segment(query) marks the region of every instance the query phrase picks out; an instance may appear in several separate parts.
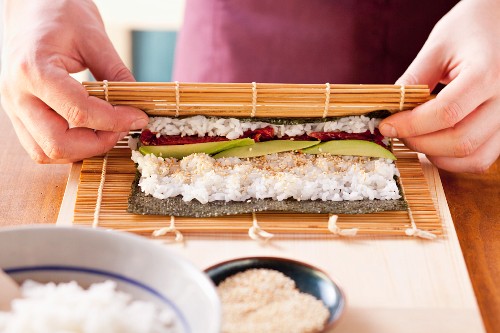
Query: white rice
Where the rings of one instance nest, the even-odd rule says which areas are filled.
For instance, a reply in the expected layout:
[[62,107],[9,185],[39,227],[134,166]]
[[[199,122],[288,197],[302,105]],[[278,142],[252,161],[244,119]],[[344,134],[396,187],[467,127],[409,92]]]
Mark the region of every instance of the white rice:
[[111,281],[94,284],[87,290],[83,289],[75,282],[56,284],[41,284],[31,281],[26,281],[22,287],[23,298],[12,301],[12,312],[0,312],[0,332],[5,333],[142,333],[177,333],[182,331],[173,312],[167,309],[159,310],[154,304],[144,301],[132,300],[130,295],[116,290],[116,283]]
[[306,134],[313,132],[323,132],[340,131],[350,133],[362,133],[368,130],[373,134],[375,129],[379,124],[382,119],[371,118],[364,116],[354,116],[346,117],[333,121],[311,123],[288,125],[277,125],[259,121],[251,122],[241,121],[235,118],[224,118],[206,117],[202,115],[185,118],[152,117],[147,127],[150,131],[157,133],[158,136],[163,135],[200,136],[198,137],[211,136],[222,136],[232,140],[241,137],[246,130],[252,130],[272,126],[278,138],[285,136],[283,135],[296,136]]
[[179,196],[185,201],[197,200],[202,203],[217,201],[241,201],[270,198],[279,201],[291,198],[298,200],[315,200],[332,201],[374,199],[386,200],[399,199],[400,195],[394,176],[400,174],[392,160],[377,158],[346,156],[333,156],[328,154],[312,155],[289,152],[269,155],[249,159],[229,158],[215,159],[206,154],[193,154],[182,159],[156,157],[150,154],[144,156],[137,151],[132,151],[132,160],[138,164],[138,169],[141,173],[139,184],[143,192],[156,198],[162,199]]

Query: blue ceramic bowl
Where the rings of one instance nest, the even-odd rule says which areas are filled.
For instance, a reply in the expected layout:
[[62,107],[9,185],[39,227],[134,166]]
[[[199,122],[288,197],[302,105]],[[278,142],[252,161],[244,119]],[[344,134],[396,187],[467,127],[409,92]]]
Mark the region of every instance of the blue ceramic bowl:
[[217,264],[206,269],[205,271],[215,284],[217,285],[230,276],[240,272],[255,268],[273,269],[282,273],[295,281],[297,288],[302,292],[310,294],[323,302],[330,312],[330,316],[324,330],[328,331],[338,320],[345,306],[345,298],[343,292],[339,287],[326,273],[319,269],[310,265],[290,259],[273,257],[248,257],[230,260]]
[[0,266],[18,283],[31,279],[42,283],[53,282],[57,283],[75,281],[84,287],[107,280],[116,281],[117,289],[128,293],[136,299],[149,301],[160,307],[166,307],[176,313],[182,327],[183,333],[218,333],[220,329],[220,304],[212,281],[202,272],[189,262],[161,245],[135,235],[104,230],[76,227],[30,226],[26,227],[0,229]]

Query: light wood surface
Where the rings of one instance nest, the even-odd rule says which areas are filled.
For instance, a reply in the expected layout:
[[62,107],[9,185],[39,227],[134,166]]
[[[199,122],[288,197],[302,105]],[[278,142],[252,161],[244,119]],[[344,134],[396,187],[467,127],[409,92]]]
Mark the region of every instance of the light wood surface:
[[2,145],[0,149],[0,226],[39,223],[55,223],[65,188],[66,182],[71,166],[67,165],[38,165],[33,162],[20,144],[7,116],[0,107],[0,141]]
[[[500,238],[498,221],[500,216],[499,197],[500,174],[499,173],[500,161],[498,161],[490,173],[480,176],[451,174],[442,172],[443,184],[467,266],[487,331],[491,333],[500,331],[500,294],[498,284],[498,276],[500,276]],[[55,223],[70,169],[69,165],[57,166],[41,166],[33,164],[18,142],[6,115],[0,111],[0,137],[4,144],[0,153],[0,225],[5,226],[36,223]],[[456,322],[455,327],[462,327],[460,323],[466,321],[460,314],[461,310],[457,308],[449,313],[448,322]],[[385,308],[380,315],[394,320],[401,317],[396,312],[405,310]],[[413,311],[411,315],[415,321],[427,320],[426,311]],[[374,313],[373,317],[366,317],[361,321],[357,322],[358,328],[368,324],[378,315]],[[360,311],[359,307],[355,307],[346,313],[345,318],[352,316],[359,317],[355,312]],[[189,249],[193,251],[198,250],[203,254],[199,247]],[[346,319],[342,325],[352,322]],[[447,312],[442,309],[434,309],[438,311]],[[361,247],[362,243],[356,245]]]

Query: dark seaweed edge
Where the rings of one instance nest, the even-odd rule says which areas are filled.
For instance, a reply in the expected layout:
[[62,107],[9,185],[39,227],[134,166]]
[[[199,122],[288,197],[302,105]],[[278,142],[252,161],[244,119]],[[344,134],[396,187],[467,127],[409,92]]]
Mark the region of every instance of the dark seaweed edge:
[[[336,116],[334,117],[328,117],[322,118],[318,117],[298,118],[237,118],[241,121],[248,122],[253,122],[257,121],[264,122],[276,125],[288,125],[309,123],[313,123],[333,121],[343,118],[350,117],[348,116]],[[392,114],[389,110],[376,110],[363,115],[369,118],[386,118]]]

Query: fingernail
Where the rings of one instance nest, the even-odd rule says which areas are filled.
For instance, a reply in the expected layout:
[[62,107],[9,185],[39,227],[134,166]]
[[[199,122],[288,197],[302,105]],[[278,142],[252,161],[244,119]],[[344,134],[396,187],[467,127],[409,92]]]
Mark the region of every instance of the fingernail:
[[141,118],[133,122],[131,126],[131,130],[140,129],[144,128],[148,124],[148,120],[144,119],[145,118]]
[[397,131],[392,125],[388,124],[382,124],[380,128],[381,133],[385,136],[392,137],[396,137],[398,136]]

